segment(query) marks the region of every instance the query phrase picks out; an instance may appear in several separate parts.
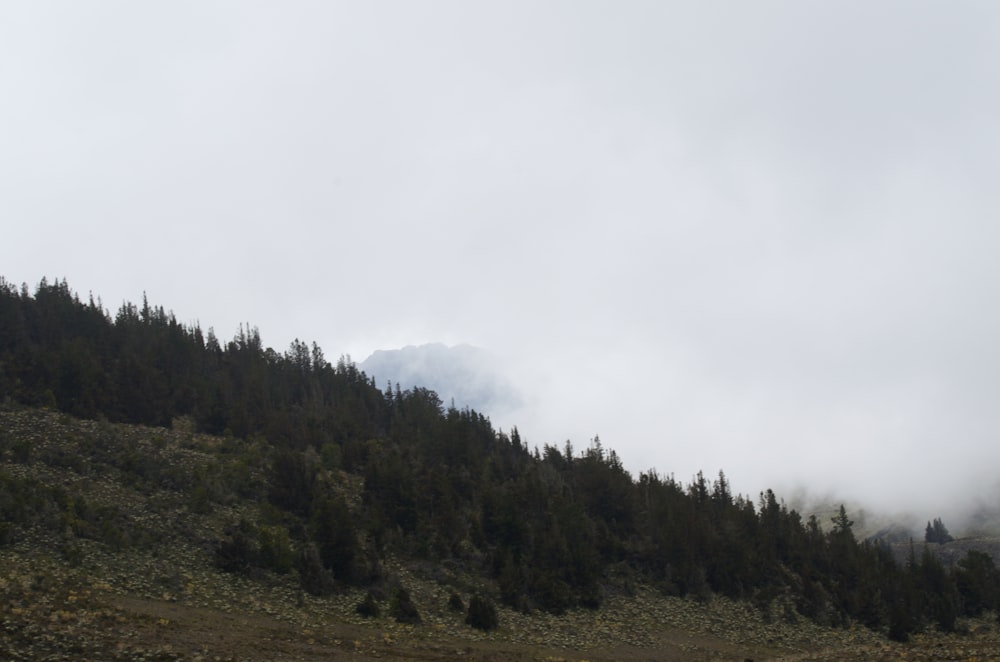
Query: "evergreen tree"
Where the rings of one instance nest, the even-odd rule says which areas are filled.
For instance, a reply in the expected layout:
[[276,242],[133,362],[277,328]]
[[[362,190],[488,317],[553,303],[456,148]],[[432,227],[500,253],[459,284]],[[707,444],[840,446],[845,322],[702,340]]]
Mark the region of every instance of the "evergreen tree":
[[964,558],[959,560],[955,572],[955,584],[961,600],[962,612],[968,616],[979,616],[985,611],[997,610],[1000,605],[1000,575],[991,557],[986,553],[974,550],[969,550]]
[[486,631],[497,628],[499,624],[498,614],[495,606],[492,601],[485,597],[478,595],[474,595],[470,600],[465,622],[472,627]]
[[930,543],[937,543],[941,544],[951,542],[954,538],[950,534],[940,518],[935,518],[932,522],[928,521],[925,533],[925,542]]
[[361,555],[357,532],[352,521],[350,513],[342,497],[332,494],[319,496],[310,521],[310,533],[324,567],[328,569],[336,580],[350,584],[355,582],[359,577],[359,566]]

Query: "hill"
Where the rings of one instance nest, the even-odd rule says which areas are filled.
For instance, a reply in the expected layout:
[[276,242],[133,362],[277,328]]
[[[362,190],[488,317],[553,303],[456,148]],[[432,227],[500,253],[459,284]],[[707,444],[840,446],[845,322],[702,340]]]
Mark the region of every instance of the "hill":
[[[431,638],[434,624],[462,639],[509,636],[521,643],[537,624],[589,623],[587,631],[632,647],[659,637],[631,639],[632,633],[657,631],[673,611],[699,614],[713,625],[686,631],[715,642],[739,622],[731,639],[743,646],[778,646],[755,638],[756,624],[777,621],[820,640],[829,628],[904,641],[923,631],[960,632],[967,621],[993,613],[1000,598],[1000,576],[991,557],[971,550],[950,568],[931,552],[900,564],[887,546],[858,539],[851,516],[842,506],[825,527],[789,508],[769,489],[754,500],[732,492],[723,472],[711,481],[699,473],[688,486],[652,471],[633,477],[597,437],[585,448],[527,448],[514,429],[506,435],[475,410],[444,407],[437,393],[424,387],[380,390],[368,375],[344,358],[330,364],[318,346],[295,340],[284,354],[264,346],[258,330],[243,328],[225,345],[210,331],[185,327],[160,307],[126,304],[113,317],[93,301],[81,302],[64,283],[41,283],[33,295],[0,282],[0,388],[3,395],[0,551],[27,574],[5,587],[19,619],[11,622],[12,636],[35,641],[31,604],[49,604],[49,624],[60,622],[59,605],[76,604],[83,593],[57,595],[64,580],[100,597],[101,610],[118,596],[165,600],[185,598],[188,607],[256,613],[257,603],[269,618],[311,604],[329,623],[397,622]],[[615,613],[631,614],[616,630],[600,625]],[[105,577],[99,588],[86,584],[85,576]],[[596,646],[575,638],[570,648]],[[649,631],[633,625],[649,619]]]
[[[499,605],[500,627],[487,633],[470,627],[448,603],[454,594],[467,603],[472,595],[493,592],[487,580],[454,567],[392,557],[383,560],[383,577],[375,586],[383,615],[367,619],[356,612],[371,588],[342,586],[329,595],[315,596],[302,590],[295,571],[281,565],[244,572],[225,571],[219,553],[238,531],[274,532],[285,521],[255,495],[253,485],[266,482],[267,469],[253,443],[192,432],[182,419],[171,429],[79,420],[56,412],[7,407],[0,410],[0,497],[7,526],[1,552],[0,602],[3,606],[0,654],[4,659],[298,660],[377,659],[421,660],[576,659],[603,660],[794,659],[835,660],[865,656],[912,656],[922,650],[989,659],[1000,654],[1000,631],[987,621],[968,621],[976,635],[925,635],[919,644],[893,644],[874,631],[823,627],[776,609],[764,612],[746,603],[717,597],[707,601],[677,598],[642,584],[609,594],[601,610],[578,610],[565,614],[525,613]],[[421,625],[399,623],[389,612],[390,594],[401,586],[409,592],[421,618]],[[361,509],[358,480],[338,473],[350,510]]]

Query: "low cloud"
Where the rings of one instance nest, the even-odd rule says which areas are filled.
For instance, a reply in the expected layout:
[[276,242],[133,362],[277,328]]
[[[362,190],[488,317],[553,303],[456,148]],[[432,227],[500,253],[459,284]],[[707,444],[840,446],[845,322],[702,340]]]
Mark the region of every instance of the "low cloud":
[[64,277],[80,292],[94,291],[113,312],[122,301],[148,299],[226,337],[248,321],[280,352],[295,338],[315,339],[331,357],[436,342],[473,345],[493,351],[524,403],[494,419],[506,429],[515,424],[530,444],[585,444],[596,434],[636,472],[653,467],[682,479],[724,468],[736,490],[753,494],[766,487],[845,493],[883,508],[913,508],[932,516],[994,497],[998,442],[1000,279],[995,115],[998,9],[988,4],[853,3],[819,6],[784,1],[751,7],[569,2],[480,5],[441,3],[291,3],[279,10],[208,2],[156,8],[105,3],[48,11],[42,2],[4,8],[0,29],[1,123],[18,129],[0,139],[0,216],[6,220],[0,262],[9,281]]

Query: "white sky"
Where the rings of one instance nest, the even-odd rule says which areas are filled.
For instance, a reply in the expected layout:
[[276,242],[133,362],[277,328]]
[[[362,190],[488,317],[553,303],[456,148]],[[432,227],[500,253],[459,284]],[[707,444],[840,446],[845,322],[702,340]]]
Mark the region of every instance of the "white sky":
[[967,502],[996,484],[1000,459],[1000,224],[1000,5],[994,2],[642,1],[418,2],[32,2],[0,4],[0,274],[15,283],[65,277],[82,296],[93,290],[111,310],[143,296],[229,339],[242,321],[260,327],[264,342],[282,352],[295,337],[320,343],[329,358],[434,341],[477,344],[502,355],[530,404],[513,419],[530,445],[572,441],[581,449],[595,433],[635,471],[652,467],[686,481],[698,470],[725,470],[738,490],[754,494],[765,486],[837,489],[878,504],[937,508],[942,501]]

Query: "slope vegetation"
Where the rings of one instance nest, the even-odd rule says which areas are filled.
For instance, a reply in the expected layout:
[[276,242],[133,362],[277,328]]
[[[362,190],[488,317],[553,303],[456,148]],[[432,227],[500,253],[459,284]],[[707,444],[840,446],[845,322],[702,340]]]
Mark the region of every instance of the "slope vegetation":
[[[571,446],[528,449],[515,428],[509,435],[496,431],[484,416],[470,409],[444,408],[436,393],[424,388],[382,391],[349,360],[328,363],[318,345],[295,341],[283,355],[264,346],[256,329],[243,329],[223,346],[211,331],[185,327],[161,308],[124,304],[113,318],[92,300],[82,303],[64,283],[40,284],[34,294],[0,281],[0,389],[6,402],[0,436],[4,466],[0,477],[1,543],[24,559],[41,549],[60,567],[83,568],[105,578],[113,594],[182,601],[191,607],[244,610],[258,602],[277,613],[286,613],[255,590],[323,610],[339,603],[338,620],[387,619],[412,628],[456,626],[467,638],[470,621],[488,638],[514,623],[545,623],[549,619],[598,619],[654,596],[707,613],[722,606],[787,625],[833,628],[903,641],[929,627],[949,632],[997,608],[1000,578],[990,556],[971,552],[950,567],[928,552],[899,563],[887,546],[856,540],[850,515],[842,507],[824,530],[815,517],[805,520],[769,490],[754,499],[732,493],[723,472],[712,481],[699,474],[687,485],[651,470],[633,478],[597,437],[581,452]],[[670,623],[660,608],[650,606],[650,623]],[[611,632],[594,621],[586,635]],[[618,642],[643,629],[626,625]],[[578,639],[570,647],[592,646]]]
[[[274,531],[283,519],[251,487],[266,482],[266,462],[254,465],[261,449],[240,440],[198,434],[184,429],[169,429],[80,420],[56,412],[8,407],[0,412],[0,496],[6,529],[0,553],[1,657],[8,659],[294,660],[325,659],[475,660],[520,659],[550,660],[843,659],[847,656],[917,656],[923,651],[989,658],[1000,654],[997,630],[987,621],[969,621],[977,635],[920,635],[919,643],[895,644],[869,629],[820,627],[785,609],[760,610],[745,602],[718,597],[700,600],[671,597],[646,583],[608,592],[600,609],[573,610],[561,615],[499,607],[499,627],[485,632],[470,627],[450,603],[456,595],[466,605],[474,595],[494,595],[495,585],[479,573],[468,573],[455,566],[389,556],[381,562],[380,579],[366,586],[341,586],[321,597],[306,592],[292,568],[223,570],[229,561],[219,553],[239,530]],[[411,595],[421,623],[401,623],[391,614],[392,593],[402,587]],[[338,475],[351,513],[363,509],[357,479]],[[368,619],[356,609],[373,591],[383,614]]]

